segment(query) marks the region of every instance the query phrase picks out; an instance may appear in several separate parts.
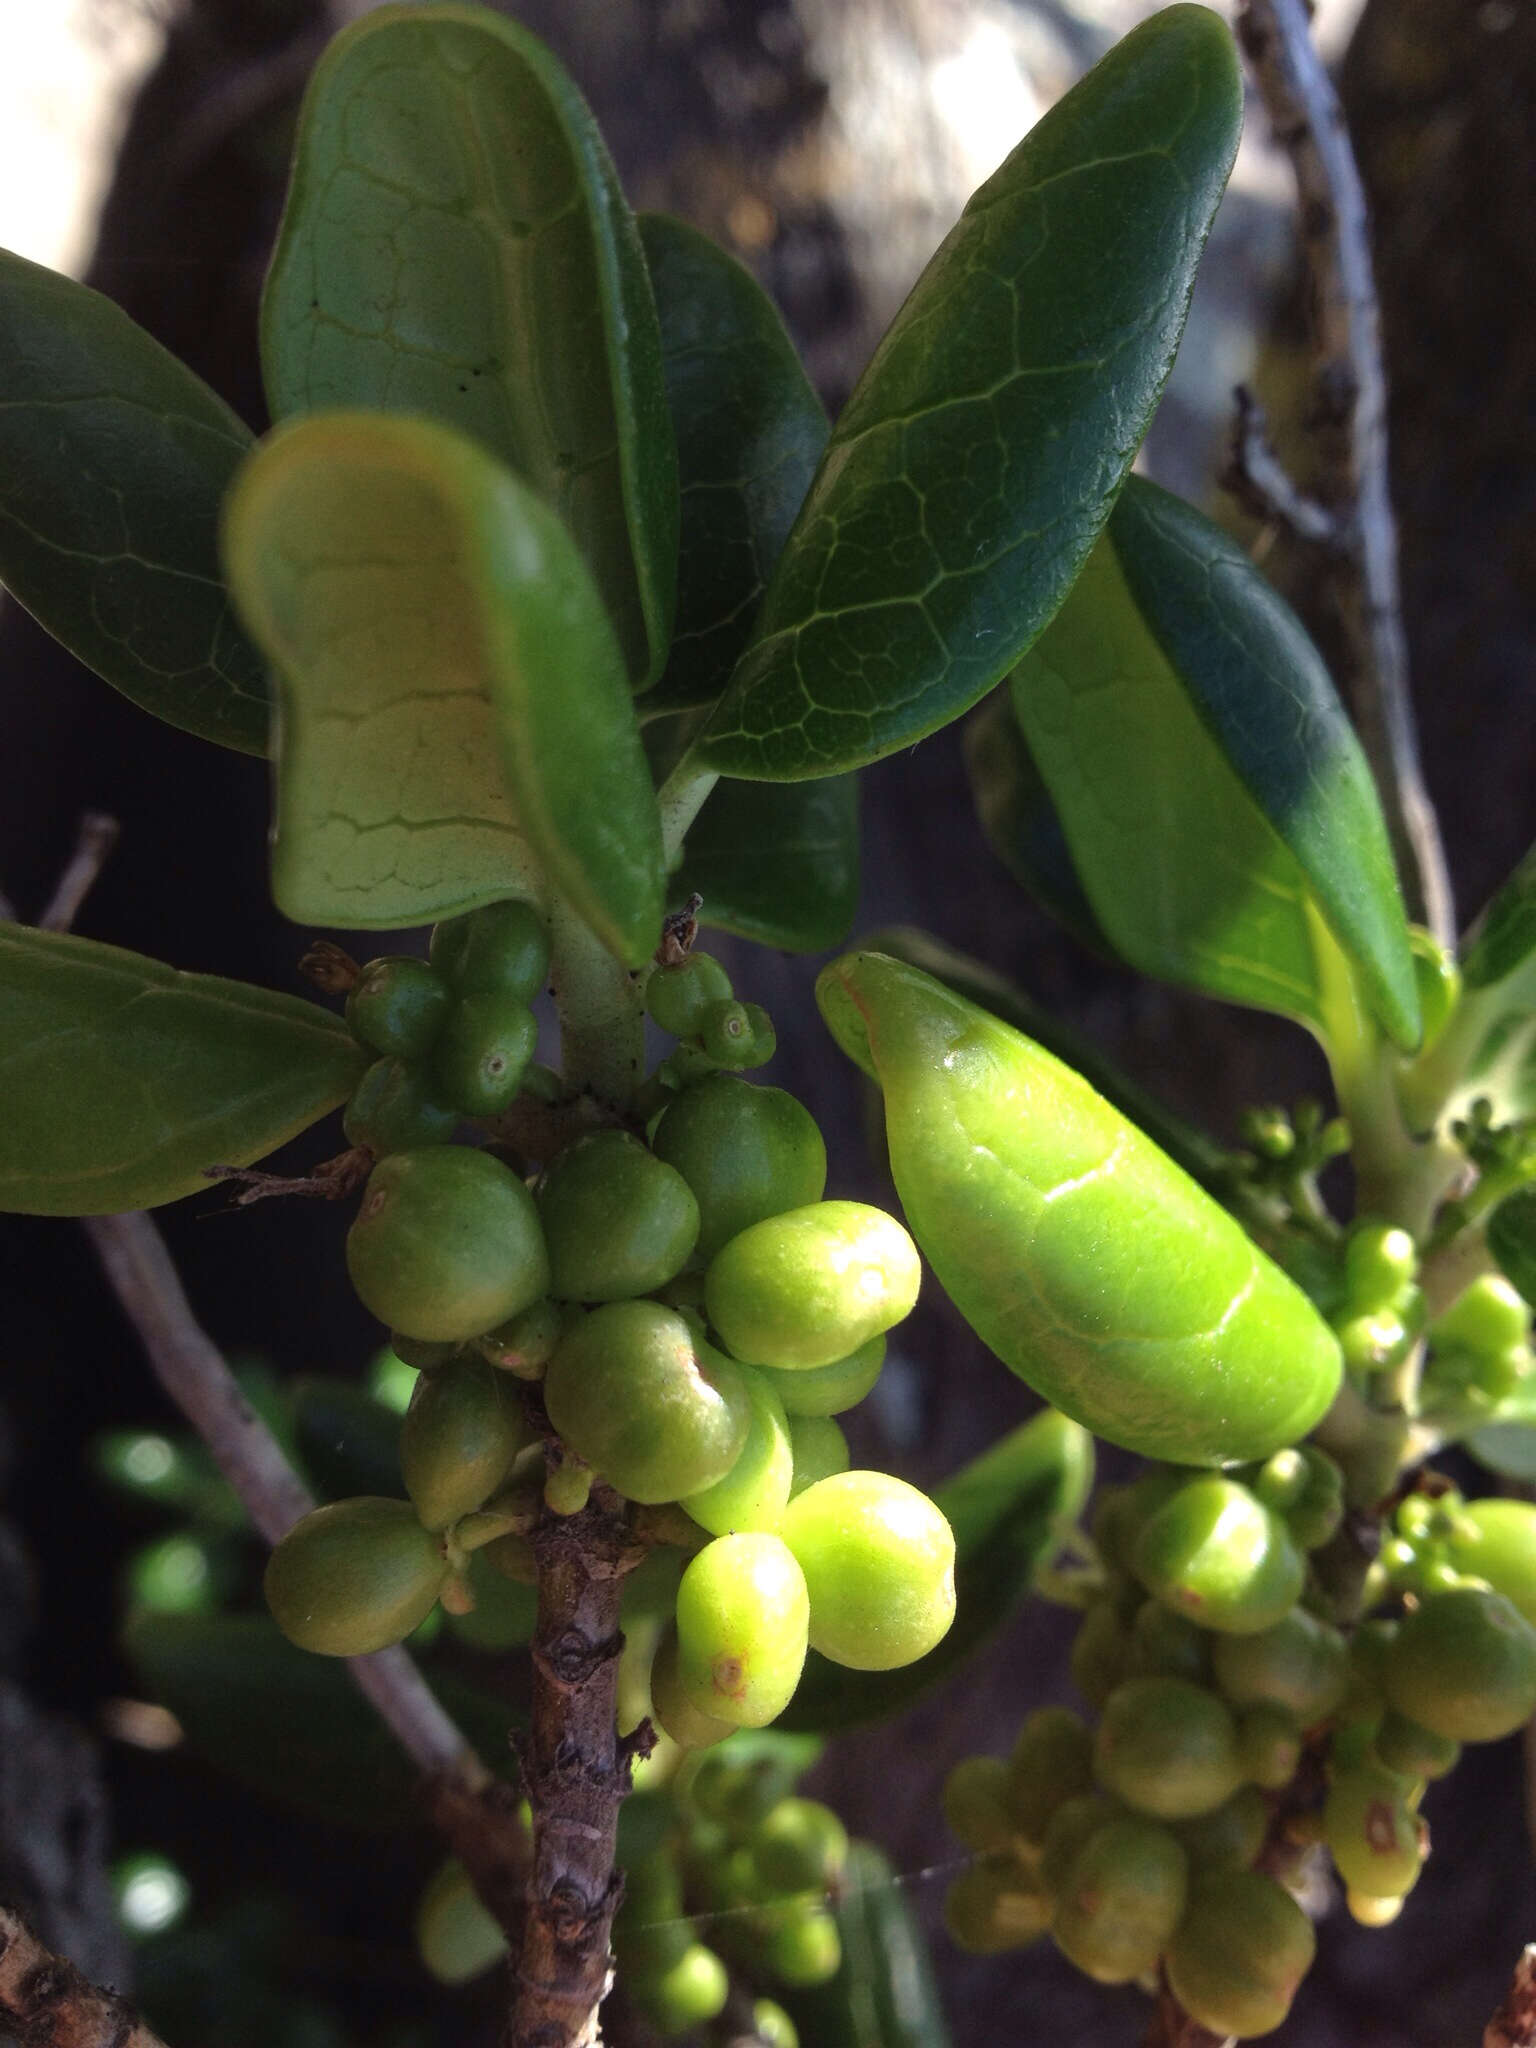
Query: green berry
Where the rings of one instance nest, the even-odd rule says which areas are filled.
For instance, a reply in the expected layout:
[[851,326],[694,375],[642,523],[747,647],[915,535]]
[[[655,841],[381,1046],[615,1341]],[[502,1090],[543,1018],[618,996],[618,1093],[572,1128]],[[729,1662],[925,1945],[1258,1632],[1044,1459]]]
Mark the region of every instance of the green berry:
[[649,1301],[624,1301],[595,1308],[560,1341],[546,1368],[543,1393],[551,1423],[573,1450],[631,1500],[654,1504],[675,1500],[723,1478],[732,1469],[747,1437],[753,1405],[742,1369],[704,1343],[680,1313]]
[[663,1112],[652,1139],[653,1151],[685,1177],[698,1203],[701,1220],[697,1254],[705,1262],[744,1229],[767,1218],[821,1201],[825,1188],[827,1151],[811,1114],[787,1091],[753,1084],[732,1075],[718,1073],[681,1092]]
[[550,1257],[553,1293],[560,1299],[612,1303],[648,1293],[673,1279],[691,1254],[698,1236],[700,1211],[683,1176],[651,1154],[639,1140],[620,1130],[601,1130],[578,1139],[550,1165],[538,1190],[538,1203]]
[[836,1422],[828,1417],[789,1416],[788,1423],[792,1460],[792,1475],[789,1498],[794,1497],[822,1479],[850,1468],[851,1458],[846,1438]]
[[784,1709],[798,1684],[807,1646],[809,1603],[805,1577],[789,1548],[773,1534],[745,1532],[717,1538],[688,1561],[677,1594],[678,1673],[684,1693],[698,1712],[745,1727],[763,1727]]
[[449,1573],[440,1540],[424,1529],[408,1501],[361,1496],[322,1507],[304,1516],[279,1542],[268,1559],[263,1582],[267,1603],[282,1632],[300,1647],[326,1655],[362,1656],[403,1640],[433,1608]]
[[981,1854],[1012,1855],[1020,1833],[1010,1804],[1011,1776],[1007,1763],[993,1756],[975,1755],[963,1759],[950,1770],[943,1791],[944,1817],[949,1830],[967,1847]]
[[917,1249],[903,1227],[885,1212],[856,1202],[818,1202],[759,1222],[736,1236],[715,1256],[706,1273],[706,1300],[710,1320],[729,1352],[747,1362],[786,1369],[822,1367],[838,1361],[903,1319],[915,1304],[922,1273]]
[[1239,1483],[1210,1472],[1185,1481],[1144,1523],[1135,1535],[1132,1568],[1146,1589],[1171,1607],[1213,1631],[1237,1633],[1257,1632],[1273,1625],[1294,1606],[1304,1582],[1305,1565],[1284,1521]]
[[425,1966],[439,1982],[453,1986],[468,1983],[488,1970],[507,1953],[506,1934],[478,1898],[466,1869],[454,1859],[442,1864],[424,1890],[417,1908],[415,1928],[418,1951]]
[[747,1845],[771,1896],[810,1891],[827,1892],[839,1881],[848,1863],[849,1839],[845,1826],[832,1810],[816,1800],[795,1796],[782,1800],[749,1834]]
[[1345,1246],[1345,1284],[1348,1303],[1355,1311],[1368,1313],[1394,1304],[1400,1291],[1414,1281],[1417,1270],[1417,1249],[1410,1232],[1375,1218],[1366,1218],[1354,1225]]
[[449,1142],[458,1126],[459,1114],[429,1095],[421,1071],[396,1056],[376,1060],[359,1081],[343,1113],[343,1131],[350,1145],[369,1148],[377,1157]]
[[1311,1921],[1292,1897],[1273,1879],[1254,1871],[1203,1872],[1192,1882],[1187,1908],[1165,1951],[1165,1967],[1173,1994],[1192,2018],[1215,2034],[1245,2039],[1270,2032],[1284,2020],[1300,1983],[1313,1962],[1316,1940]]
[[1268,1629],[1246,1635],[1224,1635],[1214,1639],[1213,1668],[1216,1684],[1229,1701],[1238,1706],[1268,1703],[1285,1709],[1300,1727],[1311,1727],[1331,1713],[1343,1697],[1349,1678],[1348,1647],[1340,1631],[1298,1607]]
[[1051,1925],[1054,1941],[1078,1968],[1100,1983],[1126,1983],[1153,1970],[1184,1909],[1189,1864],[1184,1849],[1169,1829],[1129,1814],[1106,1821],[1078,1850],[1061,1884]]
[[877,1335],[848,1356],[823,1367],[794,1370],[781,1370],[765,1366],[757,1368],[777,1391],[789,1415],[802,1417],[835,1416],[853,1408],[871,1391],[883,1368],[886,1352],[886,1337]]
[[535,1206],[525,1186],[506,1166],[486,1152],[447,1146],[394,1153],[373,1168],[359,1213],[347,1236],[347,1264],[353,1285],[365,1306],[395,1331],[429,1341],[461,1341],[478,1335],[529,1305],[550,1289],[548,1260]]
[[568,1305],[558,1304],[546,1296],[475,1340],[475,1349],[495,1368],[525,1380],[537,1380],[566,1330],[572,1326],[573,1314]]
[[1279,1791],[1292,1782],[1300,1763],[1303,1745],[1300,1731],[1291,1716],[1279,1707],[1267,1702],[1246,1708],[1238,1717],[1238,1752],[1244,1779],[1263,1790]]
[[940,1509],[917,1489],[884,1473],[854,1470],[819,1481],[787,1505],[778,1530],[804,1570],[811,1599],[810,1641],[822,1654],[855,1669],[891,1669],[910,1663],[934,1646],[946,1632],[954,1616],[954,1536]]
[[1502,1275],[1485,1274],[1474,1280],[1430,1326],[1429,1335],[1433,1348],[1465,1351],[1477,1356],[1495,1356],[1525,1343],[1530,1333],[1530,1308],[1521,1295]]
[[709,954],[694,952],[678,963],[654,968],[645,986],[645,1010],[660,1029],[681,1040],[697,1037],[706,1010],[732,997],[730,978],[721,962]]
[[453,997],[444,979],[425,961],[403,956],[379,957],[363,967],[346,1000],[346,1021],[355,1038],[382,1055],[415,1060],[430,1049],[446,1021]]
[[1094,1782],[1092,1764],[1093,1736],[1082,1720],[1065,1707],[1051,1706],[1037,1709],[1026,1718],[1016,1739],[1008,1764],[1009,1783],[1008,1806],[1021,1834],[1030,1842],[1040,1843],[1057,1808],[1067,1799],[1092,1791]]
[[1052,1814],[1040,1844],[1038,1871],[1041,1887],[1053,1901],[1058,1901],[1080,1847],[1112,1819],[1123,1813],[1124,1809],[1096,1792],[1073,1795],[1061,1801]]
[[1374,1897],[1400,1897],[1407,1893],[1417,1879],[1423,1854],[1424,1836],[1422,1824],[1404,1797],[1405,1780],[1390,1771],[1365,1766],[1336,1774],[1324,1805],[1325,1841],[1342,1878],[1352,1890]]
[[1091,1707],[1101,1707],[1113,1691],[1141,1669],[1139,1646],[1133,1633],[1123,1622],[1113,1599],[1097,1599],[1081,1618],[1071,1646],[1069,1665],[1071,1678],[1081,1696]]
[[766,1064],[776,1051],[776,1034],[769,1015],[760,1005],[732,1000],[708,1005],[699,1021],[698,1036],[704,1055],[718,1066],[735,1070],[749,1069]]
[[1471,1585],[1433,1593],[1405,1618],[1383,1664],[1383,1681],[1390,1706],[1433,1732],[1459,1742],[1496,1740],[1517,1730],[1536,1709],[1536,1630],[1502,1595]]
[[1387,1711],[1376,1730],[1371,1746],[1375,1760],[1389,1772],[1411,1779],[1435,1780],[1448,1774],[1459,1760],[1462,1746],[1455,1740],[1434,1733],[1392,1709]]
[[667,1623],[653,1658],[650,1679],[651,1714],[659,1729],[682,1749],[706,1749],[736,1733],[737,1723],[698,1710],[683,1685],[680,1672],[678,1639],[675,1622]]
[[1241,1787],[1225,1803],[1209,1812],[1173,1823],[1173,1830],[1185,1848],[1193,1868],[1217,1870],[1250,1869],[1264,1846],[1270,1823],[1270,1805],[1257,1785],[1250,1784]]
[[1128,1680],[1107,1698],[1095,1740],[1094,1767],[1099,1784],[1139,1812],[1160,1819],[1181,1819],[1209,1812],[1229,1798],[1243,1780],[1236,1723],[1228,1707],[1211,1692],[1177,1678],[1153,1676]]
[[542,988],[549,965],[549,939],[546,925],[530,904],[509,899],[439,923],[432,932],[429,950],[430,963],[458,994],[506,994],[528,1003]]
[[433,1085],[440,1097],[466,1117],[492,1117],[509,1107],[518,1094],[537,1042],[538,1024],[524,998],[506,991],[462,995],[453,1005],[432,1054]]
[[481,1506],[504,1480],[516,1455],[533,1436],[519,1397],[501,1375],[477,1358],[465,1358],[419,1378],[400,1434],[401,1475],[424,1528],[440,1532]]
[[665,1973],[645,1980],[642,1995],[646,2009],[660,2031],[668,2035],[683,2034],[717,2016],[723,2010],[729,1996],[729,1975],[718,1954],[702,1944],[695,1943]]
[[749,1419],[746,1436],[729,1470],[703,1489],[690,1489],[678,1495],[690,1517],[717,1536],[740,1530],[769,1530],[776,1526],[789,1499],[794,1475],[794,1453],[788,1420],[775,1393],[762,1376],[749,1367],[734,1366],[748,1401]]
[[752,2012],[752,2030],[761,2048],[799,2048],[799,2035],[789,2014],[771,1999],[760,1998],[754,2001]]
[[1211,1676],[1213,1646],[1224,1640],[1154,1599],[1148,1599],[1139,1606],[1132,1626],[1138,1675],[1166,1675],[1184,1678],[1196,1684],[1205,1684]]
[[1509,1600],[1529,1623],[1536,1627],[1536,1504],[1522,1500],[1490,1498],[1460,1505],[1444,1543],[1448,1561],[1463,1575],[1481,1580]]

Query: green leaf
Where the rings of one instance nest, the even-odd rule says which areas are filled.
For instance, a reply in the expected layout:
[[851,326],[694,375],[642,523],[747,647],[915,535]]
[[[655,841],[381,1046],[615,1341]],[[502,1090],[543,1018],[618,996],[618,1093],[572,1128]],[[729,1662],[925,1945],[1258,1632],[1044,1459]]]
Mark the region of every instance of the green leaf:
[[326,1501],[361,1495],[406,1497],[399,1462],[400,1416],[364,1389],[329,1376],[300,1375],[289,1383],[293,1425],[301,1462]]
[[1468,1451],[1485,1467],[1503,1477],[1527,1485],[1536,1484],[1536,1422],[1485,1423],[1461,1440],[1459,1447]]
[[1464,990],[1472,992],[1506,981],[1536,956],[1536,846],[1528,851],[1478,919],[1464,944],[1460,965]]
[[143,956],[83,938],[0,923],[0,1177],[0,1210],[59,1215],[107,1214],[162,1204],[206,1187],[205,1170],[215,1164],[246,1165],[268,1153],[346,1100],[368,1061],[339,1019],[307,1001],[230,980],[178,971]]
[[745,644],[763,591],[805,496],[827,438],[827,417],[772,303],[746,269],[699,231],[664,215],[645,215],[639,225],[657,303],[667,397],[677,444],[681,500],[677,619],[667,668],[645,712],[714,704]]
[[846,936],[856,915],[860,886],[859,807],[857,776],[847,775],[793,785],[755,784],[722,778],[688,831],[682,864],[670,891],[676,903],[695,891],[703,897],[700,922],[763,944],[803,953],[834,949]]
[[1463,991],[1442,1033],[1402,1078],[1401,1091],[1417,1129],[1463,1114],[1476,1097],[1487,1096],[1500,1121],[1536,1115],[1536,850],[1528,852],[1465,936],[1460,964]]
[[1060,818],[1021,733],[1007,687],[992,692],[967,722],[963,735],[964,755],[978,817],[989,846],[1016,880],[1084,945],[1102,954],[1113,955],[1075,871]]
[[1142,971],[1327,1029],[1342,952],[1374,1014],[1399,1045],[1412,1046],[1418,1034],[1418,1004],[1408,930],[1370,772],[1317,651],[1292,613],[1228,537],[1183,502],[1134,478],[1066,604],[1012,676],[1012,704],[1062,820],[1076,869],[1100,923],[1120,955]]
[[666,408],[656,316],[637,228],[588,107],[552,55],[527,30],[483,8],[437,0],[433,6],[381,6],[335,38],[316,67],[303,105],[291,185],[262,307],[263,366],[272,416],[353,406],[430,416],[469,435],[516,472],[568,526],[610,611],[630,679],[641,689],[658,676],[669,643],[677,549],[677,463]]
[[[149,1695],[175,1712],[193,1749],[209,1763],[275,1804],[368,1833],[398,1833],[419,1819],[419,1773],[354,1685],[343,1660],[315,1655],[292,1646],[268,1616],[139,1614],[124,1631],[124,1649]],[[433,1675],[431,1687],[467,1739],[492,1766],[505,1756],[508,1728],[521,1717],[499,1700],[459,1680]]]
[[1526,1186],[1510,1195],[1494,1208],[1487,1221],[1486,1234],[1488,1246],[1504,1274],[1528,1303],[1536,1303],[1536,1187]]
[[660,933],[663,881],[659,816],[613,632],[578,552],[553,512],[505,467],[461,435],[425,420],[360,413],[315,416],[280,430],[255,452],[239,475],[227,506],[226,549],[232,586],[254,633],[273,659],[281,691],[272,886],[280,908],[299,922],[409,927],[510,894],[543,894],[542,870],[613,951],[634,967],[648,959]]
[[[1208,1191],[1223,1195],[1229,1184],[1229,1156],[1209,1135],[1182,1119],[1146,1091],[1089,1040],[990,967],[952,949],[915,927],[886,927],[871,933],[864,942],[867,949],[890,955],[934,977],[956,993],[1029,1036],[1075,1070]],[[861,1058],[856,1037],[842,1047],[852,1058]]]
[[1177,5],[1135,29],[1045,116],[971,201],[896,317],[837,425],[729,691],[697,745],[701,765],[752,779],[793,780],[860,766],[911,744],[966,711],[1016,663],[1069,591],[1129,469],[1171,365],[1184,324],[1196,264],[1236,151],[1242,97],[1234,47],[1222,22],[1204,7]]
[[244,424],[201,380],[102,294],[0,249],[0,581],[47,631],[121,693],[170,724],[237,750],[260,755],[266,751],[268,712],[263,663],[233,617],[217,559],[217,522],[221,494],[253,438]]
[[798,2029],[801,2048],[948,2048],[951,2040],[927,1947],[901,1880],[884,1852],[868,1841],[854,1841],[834,1907],[843,1955],[837,1974],[825,1985],[803,1990],[774,1988]]
[[890,1671],[847,1670],[811,1651],[796,1694],[775,1727],[829,1733],[896,1715],[949,1674],[998,1627],[1029,1590],[1040,1567],[1048,1563],[1063,1524],[1075,1519],[1087,1499],[1093,1472],[1093,1441],[1086,1429],[1048,1408],[1006,1436],[936,1490],[934,1497],[952,1524],[956,1540],[956,1617],[943,1641],[913,1664]]

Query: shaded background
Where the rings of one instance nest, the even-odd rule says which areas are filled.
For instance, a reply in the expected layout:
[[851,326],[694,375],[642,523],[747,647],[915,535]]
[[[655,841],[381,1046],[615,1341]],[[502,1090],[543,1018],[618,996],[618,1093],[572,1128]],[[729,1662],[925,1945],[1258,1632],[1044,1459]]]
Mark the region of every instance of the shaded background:
[[[1536,113],[1536,15],[1505,0],[1369,0],[1342,72],[1377,218],[1407,614],[1429,786],[1444,820],[1458,904],[1470,915],[1536,835],[1530,676],[1536,645],[1536,279],[1528,223]],[[514,11],[556,48],[593,102],[633,202],[689,215],[751,263],[780,305],[831,408],[841,404],[884,323],[966,195],[1043,106],[1146,9],[1134,0],[795,0],[528,0]],[[102,1823],[71,1725],[100,1728],[103,1704],[135,1683],[116,1654],[113,1562],[140,1535],[90,1481],[85,1447],[98,1429],[165,1413],[72,1225],[0,1221],[0,1499],[10,1520],[0,1552],[0,1720],[0,1827],[32,1860],[0,1880],[52,1899],[76,1959],[115,1977],[124,1966],[94,1882]],[[301,936],[266,907],[266,771],[143,718],[7,605],[0,614],[0,883],[25,917],[44,901],[88,806],[119,817],[124,841],[81,918],[82,931],[189,966],[292,989]],[[298,90],[333,21],[315,0],[196,0],[179,14],[132,110],[88,275],[260,426],[254,307],[276,222]],[[1321,1068],[1297,1031],[1148,985],[1086,958],[1020,895],[980,841],[953,729],[867,774],[863,925],[914,921],[992,962],[1089,1032],[1143,1081],[1229,1140],[1241,1105],[1321,1087]],[[347,2038],[379,2042],[420,2013],[415,2041],[487,2037],[488,1994],[437,1997],[409,1951],[409,1898],[435,1858],[424,1837],[369,1844],[250,1807],[189,1759],[109,1741],[103,1757],[118,1847],[172,1847],[208,1916],[265,1890],[296,1902],[268,1931],[282,1969],[347,2016]],[[1473,1752],[1426,1804],[1438,1851],[1397,1927],[1365,1936],[1337,1915],[1283,2040],[1318,2048],[1433,2048],[1476,2039],[1536,1918],[1517,1742]],[[936,1816],[942,1774],[960,1754],[1005,1748],[1023,1712],[1043,1696],[1068,1698],[1065,1618],[1033,1608],[955,1684],[894,1731],[840,1745],[816,1779],[856,1829],[885,1844],[931,1928],[954,1855]],[[340,1281],[345,1214],[309,1203],[230,1212],[218,1195],[181,1204],[162,1218],[197,1309],[221,1344],[292,1370],[360,1372],[378,1336]],[[1282,429],[1294,425],[1305,374],[1282,179],[1260,160],[1225,206],[1180,370],[1150,447],[1158,476],[1205,502],[1234,376],[1256,369]],[[901,1333],[901,1356],[854,1424],[854,1457],[934,1481],[1033,1405],[934,1294]],[[1145,2024],[1145,2001],[1089,1986],[1043,1945],[1012,1959],[971,1960],[935,1943],[957,2040],[1132,2042]],[[807,1000],[815,963],[721,945],[740,987],[775,1012],[782,1049],[769,1077],[803,1095],[827,1130],[837,1192],[880,1198],[851,1071],[834,1063]],[[1305,608],[1308,568],[1277,549],[1266,564]],[[299,1147],[305,1162],[330,1150],[327,1133]]]

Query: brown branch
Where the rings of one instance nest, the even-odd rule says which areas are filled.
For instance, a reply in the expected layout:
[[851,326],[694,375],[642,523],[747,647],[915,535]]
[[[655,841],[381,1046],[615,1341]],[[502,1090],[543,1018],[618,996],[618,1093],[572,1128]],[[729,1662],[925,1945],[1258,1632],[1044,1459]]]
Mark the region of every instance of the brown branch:
[[1536,1945],[1528,1945],[1518,1959],[1506,1997],[1490,2020],[1483,2036],[1483,2048],[1536,2048]]
[[15,1910],[0,1904],[0,2020],[21,2048],[164,2048],[158,2037],[143,2024],[128,2001],[91,1983],[73,1964],[49,1951]]
[[1310,35],[1306,0],[1242,0],[1236,25],[1278,139],[1291,158],[1298,185],[1303,242],[1312,284],[1316,326],[1317,444],[1327,472],[1323,497],[1336,507],[1347,542],[1347,573],[1336,578],[1343,621],[1351,648],[1354,709],[1404,868],[1411,907],[1445,946],[1455,943],[1454,909],[1437,820],[1424,785],[1410,698],[1406,636],[1402,621],[1387,445],[1387,396],[1365,195],[1336,94]]
[[600,1487],[586,1509],[567,1517],[548,1516],[533,1538],[539,1568],[538,1623],[532,1648],[534,1676],[530,1732],[520,1757],[534,1821],[534,1852],[521,1949],[517,1961],[507,2048],[589,2048],[599,2040],[597,2010],[611,1980],[610,1929],[623,1884],[614,1863],[618,1812],[630,1786],[630,1758],[635,1749],[617,1736],[617,1674],[620,1649],[619,1612],[622,1578],[645,1553],[616,1512],[616,1496]]
[[1228,462],[1217,480],[1254,516],[1267,523],[1280,523],[1301,541],[1335,550],[1345,540],[1337,517],[1330,509],[1303,493],[1288,474],[1268,438],[1265,411],[1255,396],[1244,384],[1234,387],[1234,416]]
[[[266,1426],[248,1404],[220,1352],[197,1322],[160,1234],[148,1215],[134,1213],[81,1219],[122,1308],[137,1331],[162,1386],[192,1424],[268,1541],[274,1543],[315,1503]],[[445,1774],[477,1789],[489,1784],[489,1773],[427,1687],[406,1652],[397,1648],[348,1661],[351,1675],[420,1769],[430,1776]]]

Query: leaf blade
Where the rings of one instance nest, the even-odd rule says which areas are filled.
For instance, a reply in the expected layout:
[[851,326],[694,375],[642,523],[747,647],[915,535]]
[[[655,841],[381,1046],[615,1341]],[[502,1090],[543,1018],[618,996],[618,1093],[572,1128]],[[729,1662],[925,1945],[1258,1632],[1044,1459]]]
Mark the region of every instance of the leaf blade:
[[[1417,1037],[1418,1007],[1406,922],[1369,773],[1317,653],[1294,617],[1221,530],[1155,487],[1133,478],[1068,600],[1010,678],[1013,709],[1061,818],[1076,868],[1100,925],[1120,955],[1143,972],[1326,1028],[1336,953],[1344,952],[1381,1021],[1401,1044]],[[1220,583],[1221,603],[1202,606],[1200,592]]]
[[636,689],[655,680],[669,642],[677,543],[676,461],[663,389],[656,317],[637,229],[590,111],[562,67],[532,34],[487,9],[440,0],[430,8],[384,5],[353,24],[329,44],[306,93],[289,195],[262,305],[262,359],[273,417],[352,405],[426,415],[467,433],[527,480],[571,528],[608,606]]
[[516,893],[539,897],[551,881],[618,955],[638,966],[656,944],[663,893],[659,818],[617,645],[584,563],[554,514],[506,468],[456,431],[397,414],[316,414],[279,430],[250,458],[228,500],[225,541],[232,585],[255,634],[274,660],[282,693],[272,874],[278,905],[298,921],[405,927]]
[[207,1187],[204,1169],[216,1164],[249,1165],[345,1101],[367,1061],[338,1018],[303,1000],[212,976],[183,973],[140,955],[78,937],[0,924],[0,1080],[9,1108],[0,1125],[0,1208],[49,1215],[104,1214],[158,1205]]
[[763,944],[805,954],[833,949],[847,936],[857,912],[861,880],[858,779],[851,775],[798,784],[756,784],[721,778],[687,835],[682,864],[673,882],[673,902],[682,902],[694,891],[703,897],[700,923]]
[[224,488],[252,441],[250,431],[217,395],[104,295],[0,249],[0,580],[45,629],[114,688],[166,722],[232,749],[260,756],[267,748],[268,698],[263,663],[234,617],[216,554],[218,510]]
[[859,766],[909,744],[963,713],[1013,665],[1067,593],[1131,465],[1181,336],[1196,262],[1235,153],[1242,103],[1235,54],[1227,31],[1207,9],[1175,5],[1133,31],[1040,122],[971,201],[896,318],[837,426],[728,693],[696,747],[702,764],[744,778],[793,780]]

